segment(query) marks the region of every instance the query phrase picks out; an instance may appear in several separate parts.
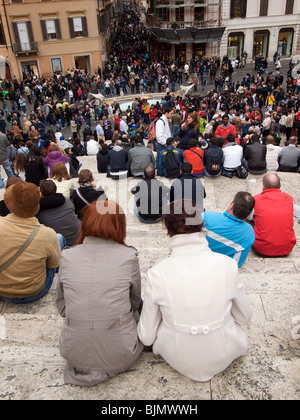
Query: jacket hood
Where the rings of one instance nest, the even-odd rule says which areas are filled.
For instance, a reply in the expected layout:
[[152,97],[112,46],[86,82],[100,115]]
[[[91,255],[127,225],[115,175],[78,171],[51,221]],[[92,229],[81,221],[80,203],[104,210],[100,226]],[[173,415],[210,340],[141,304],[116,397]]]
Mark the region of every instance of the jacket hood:
[[62,156],[62,153],[59,151],[52,151],[46,156],[50,158],[49,159],[57,160],[58,159]]
[[47,210],[59,207],[65,203],[65,199],[64,195],[60,193],[56,193],[55,195],[41,198],[40,201],[40,211],[45,210]]
[[112,150],[118,152],[122,150],[125,150],[120,146],[114,146]]

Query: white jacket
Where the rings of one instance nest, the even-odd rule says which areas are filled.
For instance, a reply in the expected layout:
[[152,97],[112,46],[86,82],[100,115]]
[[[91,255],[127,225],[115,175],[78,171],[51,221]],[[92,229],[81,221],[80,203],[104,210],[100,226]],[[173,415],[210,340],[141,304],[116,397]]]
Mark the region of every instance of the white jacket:
[[277,171],[279,165],[278,160],[281,148],[272,144],[269,144],[265,147],[267,148],[266,159],[267,167],[267,171]]
[[248,345],[248,337],[240,326],[249,322],[252,316],[251,308],[238,275],[238,267],[235,261],[224,255],[213,253],[209,248],[203,233],[177,235],[169,239],[169,247],[172,254],[148,271],[144,297],[144,302],[140,320],[138,326],[138,334],[142,342],[148,346],[153,344],[153,352],[160,355],[176,370],[191,379],[203,382],[210,380],[213,376],[227,368],[232,361],[246,353]]
[[168,138],[172,137],[172,135],[168,119],[164,114],[162,117],[158,119],[155,126],[156,132],[156,139],[159,144],[163,146],[165,145]]

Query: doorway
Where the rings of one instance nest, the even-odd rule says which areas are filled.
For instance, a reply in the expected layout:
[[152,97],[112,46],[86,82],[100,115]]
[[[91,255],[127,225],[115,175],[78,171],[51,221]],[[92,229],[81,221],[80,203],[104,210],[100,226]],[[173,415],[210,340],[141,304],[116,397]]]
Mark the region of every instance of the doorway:
[[23,78],[28,77],[26,76],[31,76],[36,75],[34,76],[39,77],[39,71],[38,64],[36,60],[32,61],[29,61],[21,62],[21,66]]
[[180,45],[175,45],[175,60],[178,64],[179,67],[183,67],[186,62],[186,44],[178,44]]
[[269,30],[260,30],[262,31],[257,31],[254,33],[253,52],[253,56],[254,58],[260,55],[266,58],[268,58],[269,50],[269,44],[270,34]]
[[91,71],[90,61],[90,57],[88,56],[74,56],[74,60],[75,68],[81,70],[85,71],[86,73],[90,73]]

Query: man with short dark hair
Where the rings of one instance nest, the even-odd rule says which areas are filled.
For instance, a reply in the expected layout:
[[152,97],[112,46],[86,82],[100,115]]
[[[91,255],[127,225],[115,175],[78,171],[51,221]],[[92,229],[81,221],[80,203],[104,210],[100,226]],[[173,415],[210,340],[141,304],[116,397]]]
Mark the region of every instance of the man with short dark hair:
[[206,196],[206,192],[201,180],[197,177],[192,174],[192,164],[188,162],[183,162],[181,169],[181,173],[177,179],[173,181],[170,190],[169,200],[170,202],[178,200],[191,200],[200,207],[203,208],[203,201]]
[[236,168],[240,166],[242,161],[243,155],[243,147],[236,143],[236,141],[235,136],[232,134],[228,134],[227,139],[228,143],[222,148],[223,152],[223,168],[222,175],[228,176],[229,175],[233,175],[235,171]]
[[209,246],[212,251],[226,255],[234,259],[237,263],[239,267],[244,264],[251,248],[255,240],[254,231],[251,225],[244,220],[250,215],[253,210],[255,202],[251,194],[247,192],[238,192],[235,196],[227,211],[223,213],[207,212],[203,213],[204,232]]
[[[183,160],[183,155],[181,150],[177,148],[177,141],[171,137],[166,140],[166,148],[162,149],[161,151],[157,153],[156,168],[157,166],[157,176],[164,176],[170,178],[175,178],[180,175],[180,170]],[[173,162],[167,156],[168,152],[172,152],[176,158]],[[170,167],[173,165],[175,167]],[[166,161],[167,158],[167,163]]]
[[135,206],[135,212],[139,220],[144,223],[155,223],[160,222],[162,218],[163,206],[167,203],[167,199],[169,191],[169,188],[155,178],[155,169],[151,166],[145,167],[143,180],[140,181],[136,186],[131,189],[132,194],[134,194]]
[[265,145],[260,143],[260,137],[256,134],[251,134],[249,144],[246,145],[244,152],[244,157],[242,161],[248,171],[252,174],[258,175],[262,174],[266,172],[266,156],[267,150]]

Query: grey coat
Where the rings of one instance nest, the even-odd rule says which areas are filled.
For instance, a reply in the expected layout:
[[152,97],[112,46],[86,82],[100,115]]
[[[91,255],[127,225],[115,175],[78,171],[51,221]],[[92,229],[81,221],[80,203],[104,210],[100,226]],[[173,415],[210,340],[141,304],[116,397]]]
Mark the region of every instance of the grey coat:
[[155,166],[155,159],[152,150],[148,148],[143,145],[138,143],[136,146],[129,150],[128,155],[128,160],[130,165],[130,169],[132,174],[140,173],[144,173],[144,169],[148,166],[156,167]]
[[137,310],[141,301],[141,281],[138,257],[135,249],[112,241],[94,237],[85,237],[83,244],[63,250],[58,278],[56,303],[60,313],[65,319],[60,341],[60,348],[61,354],[67,362],[64,373],[65,383],[79,385],[92,386],[104,381],[129,368],[138,358],[144,348],[137,336],[137,324],[139,317]]
[[7,148],[9,146],[9,142],[7,136],[4,134],[0,132],[0,162],[2,162],[8,159]]

